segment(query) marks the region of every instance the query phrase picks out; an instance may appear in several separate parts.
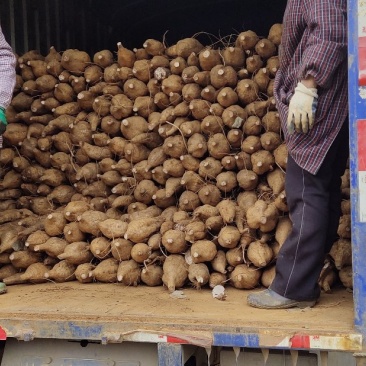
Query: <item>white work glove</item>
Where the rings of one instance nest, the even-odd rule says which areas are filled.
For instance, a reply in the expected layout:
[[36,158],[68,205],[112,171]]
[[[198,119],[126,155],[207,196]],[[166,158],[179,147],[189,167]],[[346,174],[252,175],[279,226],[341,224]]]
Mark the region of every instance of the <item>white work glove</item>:
[[316,88],[308,88],[303,84],[300,81],[295,89],[295,92],[290,101],[289,106],[289,110],[287,122],[287,127],[289,134],[292,134],[295,130],[300,133],[306,133],[312,128],[314,124],[315,114],[317,106],[317,100],[318,96]]

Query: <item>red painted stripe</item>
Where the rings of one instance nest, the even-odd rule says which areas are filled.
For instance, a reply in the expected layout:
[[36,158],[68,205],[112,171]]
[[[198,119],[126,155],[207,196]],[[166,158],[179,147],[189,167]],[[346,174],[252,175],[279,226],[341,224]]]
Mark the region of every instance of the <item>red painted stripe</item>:
[[306,335],[294,335],[290,340],[290,348],[295,348],[310,349],[310,337]]
[[0,327],[0,340],[6,340],[7,338],[6,332]]
[[186,340],[185,340],[175,337],[171,336],[167,336],[167,342],[170,343],[186,344],[190,343]]
[[357,122],[358,148],[358,171],[366,171],[366,120],[358,120]]

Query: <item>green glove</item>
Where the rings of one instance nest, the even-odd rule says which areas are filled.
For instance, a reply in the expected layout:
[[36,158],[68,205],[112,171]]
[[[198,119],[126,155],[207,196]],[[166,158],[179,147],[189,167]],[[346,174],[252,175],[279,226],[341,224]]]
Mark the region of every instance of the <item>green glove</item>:
[[7,122],[4,108],[1,108],[0,106],[0,135],[1,135],[5,132],[7,124]]

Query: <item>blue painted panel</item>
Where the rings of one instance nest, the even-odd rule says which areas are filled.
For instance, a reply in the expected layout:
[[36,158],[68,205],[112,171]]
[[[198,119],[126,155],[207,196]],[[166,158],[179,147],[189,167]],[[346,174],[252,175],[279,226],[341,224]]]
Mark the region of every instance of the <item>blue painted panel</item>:
[[215,333],[213,337],[213,345],[216,346],[242,347],[246,347],[259,348],[259,338],[258,334],[239,334],[219,333]]
[[351,203],[352,209],[351,213],[352,221],[353,268],[354,286],[355,320],[355,326],[364,334],[366,334],[365,312],[366,302],[366,268],[365,264],[366,252],[366,224],[360,222],[359,213],[359,197],[358,174],[357,124],[357,119],[366,119],[366,100],[360,97],[358,82],[358,15],[358,0],[348,0],[348,21],[349,27],[348,31],[349,55],[349,97],[350,119],[350,168],[351,190]]
[[77,324],[73,322],[69,322],[67,323],[62,325],[59,330],[59,335],[63,335],[65,332],[68,336],[71,335],[71,339],[75,339],[100,340],[103,328],[103,326],[97,324],[89,326],[87,325],[83,325]]
[[166,343],[158,343],[158,365],[161,366],[183,366],[183,353],[182,346],[178,344]]

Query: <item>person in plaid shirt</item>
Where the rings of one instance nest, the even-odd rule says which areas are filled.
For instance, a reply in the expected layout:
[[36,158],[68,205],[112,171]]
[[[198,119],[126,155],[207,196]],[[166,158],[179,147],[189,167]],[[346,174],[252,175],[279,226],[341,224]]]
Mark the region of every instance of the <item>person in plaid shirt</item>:
[[326,256],[337,237],[337,232],[341,210],[341,178],[346,167],[349,153],[348,118],[347,43],[347,0],[288,0],[284,16],[282,40],[279,52],[280,66],[275,78],[274,93],[282,124],[282,128],[289,153],[286,174],[286,191],[289,213],[293,226],[291,233],[279,251],[276,264],[276,274],[273,282],[268,289],[248,295],[247,301],[250,306],[270,309],[315,306],[320,294],[318,279]]
[[[6,41],[0,26],[0,148],[2,148],[2,134],[6,131],[7,122],[5,112],[5,110],[8,106],[10,104],[16,80],[16,74],[15,70],[16,60],[15,56],[10,46]],[[6,285],[0,281],[0,294],[5,293],[6,291]]]

